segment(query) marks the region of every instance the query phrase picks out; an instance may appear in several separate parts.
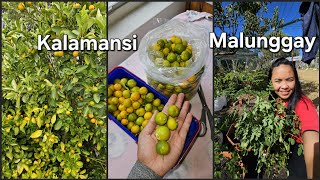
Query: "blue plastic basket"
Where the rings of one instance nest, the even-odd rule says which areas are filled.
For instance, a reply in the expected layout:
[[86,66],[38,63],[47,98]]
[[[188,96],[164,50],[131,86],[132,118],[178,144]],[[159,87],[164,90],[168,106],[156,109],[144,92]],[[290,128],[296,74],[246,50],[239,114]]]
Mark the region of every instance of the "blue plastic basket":
[[[135,75],[123,67],[118,67],[114,68],[108,75],[108,84],[113,84],[115,79],[119,79],[124,78],[133,79],[137,82],[137,86],[142,87],[140,86],[145,86],[148,90],[148,91],[153,93],[155,97],[160,99],[162,104],[166,104],[169,98],[168,98],[160,93],[150,86],[145,82]],[[194,117],[193,117],[186,139],[181,155],[180,155],[178,163],[181,163],[187,153],[190,149],[194,142],[200,130],[199,121]],[[112,120],[132,138],[136,141],[136,144],[138,141],[138,137],[137,137],[128,129],[119,122],[112,114],[108,113],[108,118]]]

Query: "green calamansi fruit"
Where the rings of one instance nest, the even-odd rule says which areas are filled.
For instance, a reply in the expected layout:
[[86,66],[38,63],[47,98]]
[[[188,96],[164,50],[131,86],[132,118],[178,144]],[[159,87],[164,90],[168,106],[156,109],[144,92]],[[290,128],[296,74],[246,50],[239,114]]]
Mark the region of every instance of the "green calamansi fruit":
[[166,141],[158,141],[156,145],[156,152],[160,155],[165,155],[169,154],[170,150],[170,144]]

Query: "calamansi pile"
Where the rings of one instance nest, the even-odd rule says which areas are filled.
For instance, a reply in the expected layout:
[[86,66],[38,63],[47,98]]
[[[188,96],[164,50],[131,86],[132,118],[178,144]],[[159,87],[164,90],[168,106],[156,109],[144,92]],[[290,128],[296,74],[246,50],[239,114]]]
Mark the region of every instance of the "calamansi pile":
[[158,65],[160,66],[167,67],[187,67],[191,64],[192,50],[192,45],[190,44],[185,40],[178,36],[174,35],[169,39],[164,38],[158,39],[156,43],[152,44],[150,48],[152,53],[154,62]]
[[125,126],[134,134],[138,136],[139,134],[146,125],[153,114],[154,110],[162,111],[164,106],[159,98],[156,98],[152,92],[148,92],[148,89],[143,86],[138,88],[137,83],[134,79],[125,78],[120,79],[115,79],[113,84],[108,84],[108,112],[112,114],[121,124]]
[[176,118],[179,116],[180,110],[176,105],[170,105],[168,109],[168,115],[162,112],[157,113],[155,116],[155,121],[158,126],[157,127],[155,133],[155,135],[158,141],[156,145],[156,152],[161,155],[167,155],[170,151],[170,145],[168,141],[171,135],[171,131],[173,131],[177,129],[178,125]]
[[[154,63],[156,68],[170,68],[175,67],[192,68],[191,64],[194,63],[194,51],[192,46],[185,38],[184,40],[181,36],[173,35],[169,39],[163,38],[156,39],[154,43],[150,45],[149,50],[149,57]],[[147,74],[147,80],[150,85],[165,96],[169,97],[174,94],[184,93],[187,100],[190,100],[197,92],[198,87],[200,82],[200,78],[204,71],[204,67],[193,75],[182,80],[178,83],[173,84],[166,82],[162,82],[153,78]],[[183,75],[183,73],[189,71],[187,70],[180,69],[174,71],[176,77]]]

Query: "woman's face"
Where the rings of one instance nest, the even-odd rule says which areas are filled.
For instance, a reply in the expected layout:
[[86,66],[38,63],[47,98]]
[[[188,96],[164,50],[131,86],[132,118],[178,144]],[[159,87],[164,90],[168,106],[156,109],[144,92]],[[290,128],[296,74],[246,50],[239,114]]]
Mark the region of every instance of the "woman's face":
[[280,65],[280,66],[273,68],[271,80],[276,94],[283,100],[287,100],[291,95],[294,91],[295,85],[295,80],[294,73],[292,69],[289,65]]

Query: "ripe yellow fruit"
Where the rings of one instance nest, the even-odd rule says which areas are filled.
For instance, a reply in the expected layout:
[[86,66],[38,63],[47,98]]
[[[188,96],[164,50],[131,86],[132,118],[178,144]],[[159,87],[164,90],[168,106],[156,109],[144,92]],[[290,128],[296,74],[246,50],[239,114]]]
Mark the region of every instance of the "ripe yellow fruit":
[[64,52],[62,51],[56,51],[55,53],[54,51],[54,56],[57,57],[63,57],[64,56]]
[[122,125],[128,125],[129,122],[128,119],[122,119],[121,122]]
[[92,92],[98,92],[98,87],[94,87],[96,86],[92,87]]
[[32,2],[26,2],[26,6],[30,7],[31,5],[32,7]]
[[42,108],[47,109],[48,109],[48,106],[46,105]]
[[24,120],[28,121],[27,122],[31,120],[29,117],[25,117]]
[[60,84],[59,87],[59,89],[62,89],[63,87],[64,86]]
[[78,145],[78,147],[82,147],[82,143],[80,142],[76,145]]
[[10,133],[10,127],[9,127],[4,130],[8,133]]
[[139,133],[140,129],[141,128],[137,125],[133,125],[130,130],[131,130],[132,133],[135,134]]
[[73,57],[78,57],[79,55],[79,51],[73,51]]
[[89,8],[90,12],[91,11],[95,9],[95,6],[94,5],[90,5]]
[[72,113],[70,111],[66,111],[66,115],[70,115]]
[[74,5],[73,3],[73,8],[77,9],[81,8],[81,5],[79,3],[75,3]]
[[19,3],[18,6],[18,10],[22,11],[26,8],[25,7],[24,3]]
[[152,115],[153,115],[152,112],[146,112],[144,115],[144,119],[147,120],[151,119]]
[[88,116],[90,119],[94,118],[94,115],[92,114],[88,114]]
[[94,101],[90,101],[89,104],[90,106],[94,106],[95,105]]
[[96,119],[92,118],[91,121],[91,123],[96,123]]

